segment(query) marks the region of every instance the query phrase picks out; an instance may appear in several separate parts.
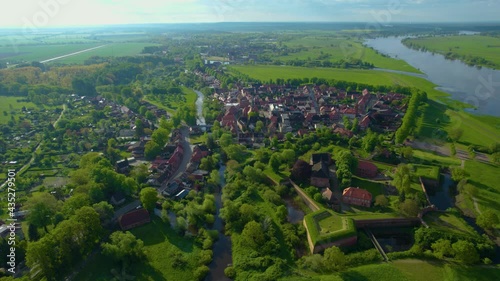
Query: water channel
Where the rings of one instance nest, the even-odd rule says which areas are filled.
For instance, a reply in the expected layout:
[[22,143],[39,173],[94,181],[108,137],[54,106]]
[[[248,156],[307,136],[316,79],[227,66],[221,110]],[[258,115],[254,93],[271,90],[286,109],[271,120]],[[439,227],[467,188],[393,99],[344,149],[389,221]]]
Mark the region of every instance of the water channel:
[[[476,67],[470,66],[458,60],[448,60],[442,55],[419,51],[408,48],[402,44],[401,40],[406,37],[383,37],[365,40],[366,45],[382,53],[394,58],[402,59],[412,66],[423,72],[424,76],[418,75],[437,85],[437,89],[450,94],[453,99],[470,104],[478,109],[472,112],[482,114],[500,116],[500,82],[500,71],[484,67]],[[401,72],[390,70],[390,72]]]

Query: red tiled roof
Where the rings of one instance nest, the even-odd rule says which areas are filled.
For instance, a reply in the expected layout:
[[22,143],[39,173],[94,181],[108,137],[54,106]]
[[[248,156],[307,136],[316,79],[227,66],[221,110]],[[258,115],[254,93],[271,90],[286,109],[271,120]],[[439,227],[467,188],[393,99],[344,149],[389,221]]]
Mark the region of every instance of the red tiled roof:
[[376,173],[378,169],[377,170],[377,166],[370,162],[360,160],[359,162],[358,160],[358,169],[365,171],[370,171],[368,172]]
[[344,189],[342,196],[345,197],[355,198],[358,199],[367,200],[371,201],[372,199],[372,194],[366,190],[364,189],[363,189],[351,187]]
[[127,230],[144,224],[150,222],[150,216],[147,210],[143,209],[139,209],[130,212],[123,215],[119,218],[119,224],[122,230]]

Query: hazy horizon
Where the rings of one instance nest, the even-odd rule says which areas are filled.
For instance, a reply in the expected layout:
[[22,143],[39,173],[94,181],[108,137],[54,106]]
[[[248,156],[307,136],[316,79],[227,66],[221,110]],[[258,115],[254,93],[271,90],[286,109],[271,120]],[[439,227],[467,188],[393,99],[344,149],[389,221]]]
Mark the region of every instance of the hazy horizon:
[[84,2],[75,0],[27,0],[20,2],[10,2],[2,8],[0,19],[0,28],[45,28],[78,27],[112,25],[173,24],[220,23],[240,22],[245,23],[285,23],[290,22],[333,23],[374,22],[386,25],[401,23],[491,23],[499,21],[500,1],[494,0],[460,0],[452,1],[446,0],[438,2],[430,0],[314,0],[310,1],[288,0],[267,1],[259,0],[217,0],[213,1],[205,0],[88,0]]

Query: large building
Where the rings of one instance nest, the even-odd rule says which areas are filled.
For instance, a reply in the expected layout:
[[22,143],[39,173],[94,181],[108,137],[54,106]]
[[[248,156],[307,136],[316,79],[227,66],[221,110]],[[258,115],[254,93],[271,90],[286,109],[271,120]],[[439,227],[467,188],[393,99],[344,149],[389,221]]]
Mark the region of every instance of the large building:
[[347,204],[357,205],[358,206],[369,207],[371,206],[372,198],[372,194],[366,190],[364,189],[360,189],[359,187],[355,188],[354,187],[350,187],[345,189],[344,190],[342,196],[342,201]]

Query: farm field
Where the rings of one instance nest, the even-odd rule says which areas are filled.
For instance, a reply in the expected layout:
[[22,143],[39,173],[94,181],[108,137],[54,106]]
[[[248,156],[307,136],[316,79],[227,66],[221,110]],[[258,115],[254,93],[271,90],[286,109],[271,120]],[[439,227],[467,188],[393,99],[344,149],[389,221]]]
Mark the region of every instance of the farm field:
[[130,56],[139,55],[142,51],[144,47],[149,46],[156,45],[151,43],[136,43],[138,42],[130,43],[114,43],[106,44],[102,47],[97,49],[82,53],[72,56],[66,57],[53,62],[67,64],[82,64],[84,61],[93,56],[99,56],[104,57],[113,56],[117,57],[122,56]]
[[500,181],[500,176],[499,172],[500,168],[498,165],[482,163],[482,162],[472,160],[465,162],[465,169],[467,173],[471,175],[468,183],[476,188],[476,196],[479,212],[475,209],[476,213],[487,210],[491,210],[500,216],[500,187],[498,184]]
[[68,54],[84,50],[91,48],[96,47],[103,44],[90,43],[88,44],[71,44],[49,45],[32,45],[12,47],[13,46],[4,47],[0,47],[0,60],[6,62],[22,62],[41,61]]
[[302,60],[316,60],[322,57],[328,57],[328,60],[332,61],[337,61],[343,59],[357,59],[374,64],[375,67],[409,72],[420,73],[420,71],[411,66],[403,60],[401,60],[383,56],[372,49],[364,46],[360,41],[346,39],[345,37],[333,37],[330,35],[321,36],[321,35],[306,36],[289,41],[286,41],[284,44],[291,47],[306,47],[308,50],[290,54],[286,56],[281,56],[276,58],[285,61],[289,61],[297,59]]
[[415,38],[407,40],[407,44],[413,44],[419,47],[425,47],[427,50],[445,55],[448,53],[452,53],[458,55],[460,59],[465,58],[466,63],[469,56],[482,58],[491,63],[491,65],[483,63],[477,63],[481,65],[500,69],[500,38],[479,35],[467,36],[464,35],[460,36],[456,36],[443,36],[435,37]]

